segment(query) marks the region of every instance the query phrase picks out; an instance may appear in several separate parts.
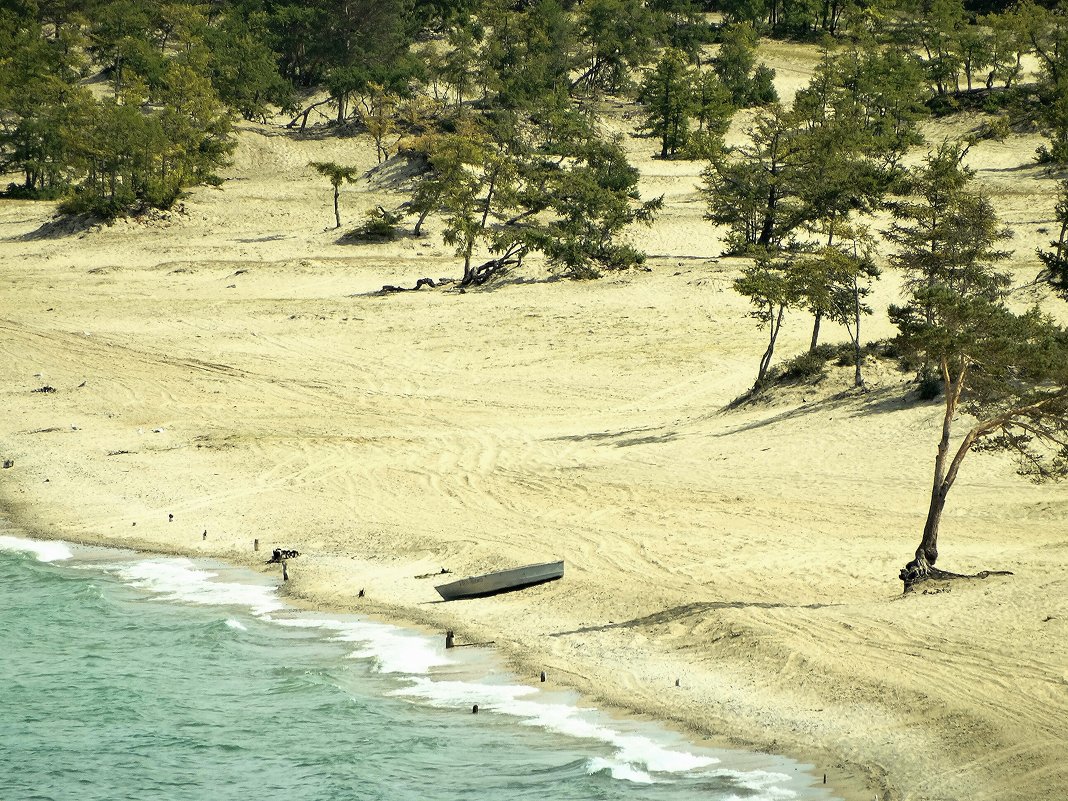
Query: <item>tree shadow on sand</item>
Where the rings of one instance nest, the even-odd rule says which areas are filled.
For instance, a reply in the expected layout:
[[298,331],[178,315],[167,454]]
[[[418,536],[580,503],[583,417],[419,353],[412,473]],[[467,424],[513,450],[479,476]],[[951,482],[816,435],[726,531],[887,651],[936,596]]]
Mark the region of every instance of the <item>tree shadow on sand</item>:
[[820,609],[840,606],[844,604],[791,604],[766,602],[719,601],[696,602],[667,609],[649,615],[620,622],[611,622],[601,625],[580,627],[572,630],[556,632],[549,635],[555,637],[606,631],[616,629],[626,629],[669,624],[690,618],[703,616],[710,612],[727,609],[745,609],[749,608],[770,609]]
[[[918,400],[914,392],[906,391],[904,385],[894,385],[877,389],[851,389],[820,399],[804,402],[798,406],[792,407],[776,414],[717,433],[712,436],[724,437],[748,431],[756,430],[783,422],[801,419],[811,415],[840,411],[853,418],[895,412],[911,408],[919,404],[939,404],[941,400],[935,399],[928,401]],[[737,409],[740,404],[732,402],[714,414],[725,414]]]

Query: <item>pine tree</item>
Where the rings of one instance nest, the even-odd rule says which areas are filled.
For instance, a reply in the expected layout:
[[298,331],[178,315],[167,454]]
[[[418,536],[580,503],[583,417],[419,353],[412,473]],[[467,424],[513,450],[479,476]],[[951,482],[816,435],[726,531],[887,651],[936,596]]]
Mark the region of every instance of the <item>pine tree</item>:
[[687,144],[691,115],[696,111],[695,72],[690,67],[683,53],[676,50],[668,50],[646,76],[638,97],[645,107],[645,118],[641,129],[659,138],[661,159],[672,157]]
[[310,165],[321,175],[325,177],[330,181],[333,191],[333,206],[336,228],[341,228],[339,206],[340,186],[346,182],[351,183],[355,181],[358,175],[358,170],[353,167],[347,167],[331,162],[311,162]]
[[[1006,235],[988,201],[970,188],[971,175],[960,166],[960,151],[946,145],[930,156],[912,185],[914,200],[896,209],[895,241],[901,246],[895,261],[909,272],[907,303],[891,309],[891,318],[899,328],[898,347],[915,361],[930,366],[944,396],[944,415],[936,454],[929,508],[919,547],[900,575],[907,588],[929,577],[953,577],[934,566],[938,556],[938,539],[944,506],[965,457],[976,449],[1009,451],[1019,457],[1020,471],[1039,481],[1068,475],[1068,333],[1035,309],[1019,316],[1004,304],[1009,278],[993,266],[1008,255],[994,248]],[[952,449],[953,427],[964,417],[968,430]]]

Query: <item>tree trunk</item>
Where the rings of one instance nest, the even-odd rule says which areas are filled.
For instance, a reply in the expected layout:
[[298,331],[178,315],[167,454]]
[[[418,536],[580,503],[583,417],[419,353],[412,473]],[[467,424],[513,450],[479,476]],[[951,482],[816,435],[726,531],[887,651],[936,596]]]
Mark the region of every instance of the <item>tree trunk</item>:
[[941,437],[937,448],[929,509],[922,536],[913,561],[907,564],[900,574],[907,587],[930,576],[932,569],[938,558],[937,542],[940,523],[947,495],[954,482],[961,461],[975,439],[974,430],[964,440],[947,471],[947,461],[953,420],[967,373],[967,362],[963,364],[955,380],[950,377],[948,361],[943,357],[940,366],[945,389],[945,407]]
[[816,350],[818,343],[823,312],[817,311],[814,316],[814,323],[810,343],[810,353]]
[[757,379],[754,385],[754,389],[758,388],[764,379],[769,368],[773,356],[777,338],[782,322],[786,306],[781,304],[776,315],[769,323],[769,344],[765,352],[762,356],[760,362]]
[[[936,483],[931,495],[929,510],[920,544],[915,553],[915,558],[917,566],[924,574],[929,573],[930,567],[936,563],[938,557],[937,544],[938,532],[947,494],[949,488],[937,474],[936,467]],[[940,448],[938,457],[944,461],[944,454]]]
[[855,382],[855,388],[863,388],[865,385],[862,373],[862,369],[863,357],[859,339],[859,332],[858,337],[854,342]]
[[465,287],[474,283],[475,273],[471,266],[471,260],[474,244],[474,238],[472,237],[467,244],[464,255],[464,271],[463,278],[461,282],[461,287]]
[[336,223],[336,228],[341,228],[341,223],[339,211],[339,185],[335,184],[333,197],[334,211]]
[[766,247],[770,245],[773,237],[777,207],[777,194],[774,186],[769,191],[768,198],[764,213],[761,232],[758,239],[757,244]]
[[860,296],[860,289],[855,279],[853,283],[854,317],[854,329],[851,335],[853,340],[855,371],[855,387],[860,388],[864,387],[864,382],[862,374],[862,366],[863,358],[861,346],[861,319]]
[[419,237],[421,234],[422,225],[430,212],[430,208],[428,208],[421,212],[420,212],[413,230],[413,235]]

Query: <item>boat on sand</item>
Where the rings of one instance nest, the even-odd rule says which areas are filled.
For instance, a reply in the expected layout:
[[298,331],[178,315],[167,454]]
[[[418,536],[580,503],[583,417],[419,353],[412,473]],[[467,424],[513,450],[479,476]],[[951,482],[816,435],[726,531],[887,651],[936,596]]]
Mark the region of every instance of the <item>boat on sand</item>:
[[462,598],[479,597],[512,591],[562,578],[564,571],[564,561],[559,561],[527,565],[465,578],[434,587],[445,601]]

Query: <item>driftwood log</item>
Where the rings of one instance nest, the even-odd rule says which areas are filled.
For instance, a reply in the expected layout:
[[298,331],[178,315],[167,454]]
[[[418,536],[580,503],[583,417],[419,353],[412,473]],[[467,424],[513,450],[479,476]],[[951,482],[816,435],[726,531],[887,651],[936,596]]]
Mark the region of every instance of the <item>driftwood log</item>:
[[426,286],[436,288],[454,283],[456,279],[448,278],[440,278],[436,280],[431,278],[420,278],[413,287],[410,288],[392,285],[384,285],[380,291],[381,294],[387,294],[419,290]]
[[[501,258],[489,260],[469,271],[459,283],[461,293],[467,286],[481,286],[493,278],[506,272],[508,267],[520,264],[522,259],[511,257],[507,254]],[[456,279],[450,278],[440,278],[436,280],[431,278],[420,278],[412,288],[384,284],[379,294],[388,294],[419,290],[426,286],[436,288],[458,283]]]

